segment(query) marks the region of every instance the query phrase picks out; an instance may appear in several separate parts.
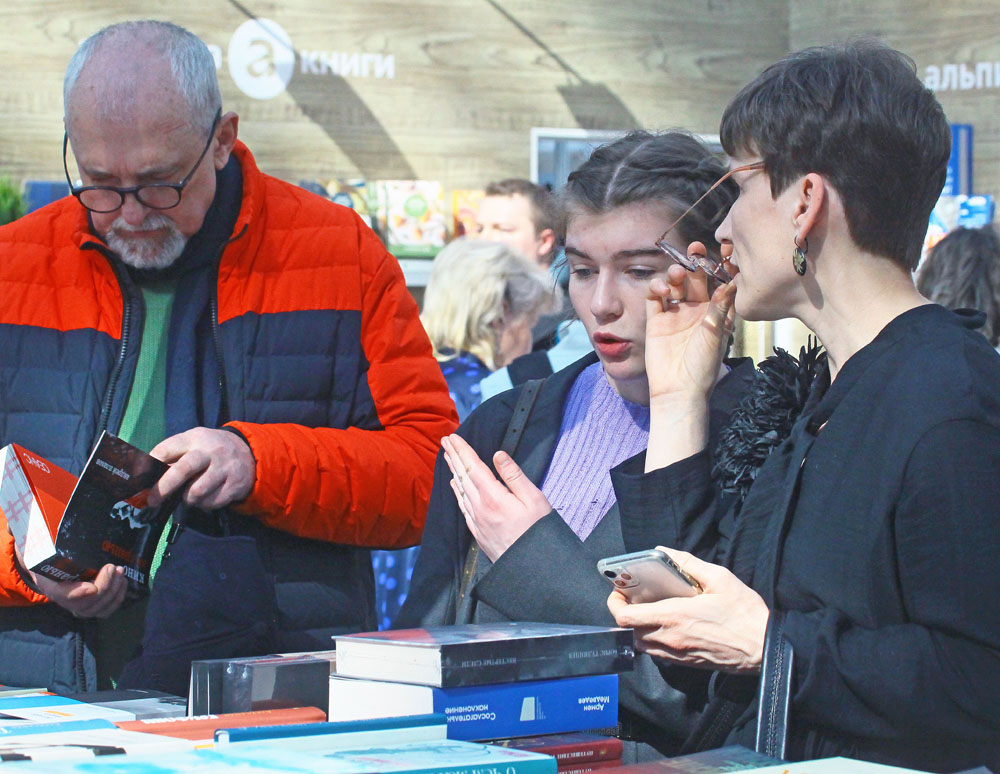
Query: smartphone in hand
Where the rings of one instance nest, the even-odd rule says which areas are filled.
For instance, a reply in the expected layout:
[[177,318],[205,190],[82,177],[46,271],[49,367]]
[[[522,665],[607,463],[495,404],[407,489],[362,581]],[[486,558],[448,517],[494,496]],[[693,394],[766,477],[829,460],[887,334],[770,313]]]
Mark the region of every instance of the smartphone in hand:
[[695,596],[703,590],[696,580],[686,573],[665,553],[656,549],[603,558],[597,564],[598,571],[605,577],[632,603],[655,602],[665,598]]

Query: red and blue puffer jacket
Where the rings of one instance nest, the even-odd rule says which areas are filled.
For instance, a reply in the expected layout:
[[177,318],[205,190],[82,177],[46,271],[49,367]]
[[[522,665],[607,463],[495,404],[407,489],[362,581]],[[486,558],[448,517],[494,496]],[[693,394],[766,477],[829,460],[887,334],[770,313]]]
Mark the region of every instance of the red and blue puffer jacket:
[[[260,172],[246,147],[239,143],[233,151],[242,171],[242,203],[233,231],[218,257],[180,278],[170,325],[195,331],[188,346],[170,347],[167,368],[167,435],[198,425],[234,427],[248,440],[257,464],[257,480],[249,497],[235,509],[272,564],[285,629],[366,628],[374,621],[366,604],[372,584],[367,547],[400,547],[420,542],[439,438],[457,425],[454,409],[398,265],[355,213]],[[85,211],[68,197],[0,229],[0,444],[16,442],[77,473],[102,429],[117,431],[129,397],[141,337],[143,308],[141,294],[117,260],[89,229]],[[54,607],[25,584],[14,567],[12,541],[0,515],[0,633],[17,608]],[[0,636],[0,660],[38,657],[37,653],[5,652]],[[294,578],[286,589],[279,588],[283,577]],[[65,626],[86,628],[62,617]]]

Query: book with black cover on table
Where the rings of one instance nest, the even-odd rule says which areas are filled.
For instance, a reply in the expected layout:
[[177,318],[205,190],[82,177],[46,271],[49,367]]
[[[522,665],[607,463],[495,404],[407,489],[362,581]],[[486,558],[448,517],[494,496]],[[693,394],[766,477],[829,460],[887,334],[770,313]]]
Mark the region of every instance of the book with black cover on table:
[[522,622],[502,622],[493,624],[474,624],[362,633],[336,637],[336,671],[340,675],[441,687],[453,687],[622,672],[633,669],[634,643],[632,630],[610,627]]
[[154,508],[147,505],[148,492],[169,466],[105,431],[101,436],[79,478],[14,443],[0,449],[0,507],[27,569],[54,580],[92,580],[103,566],[109,563],[124,567],[131,598],[148,592],[150,564],[159,538],[174,503],[168,502]]

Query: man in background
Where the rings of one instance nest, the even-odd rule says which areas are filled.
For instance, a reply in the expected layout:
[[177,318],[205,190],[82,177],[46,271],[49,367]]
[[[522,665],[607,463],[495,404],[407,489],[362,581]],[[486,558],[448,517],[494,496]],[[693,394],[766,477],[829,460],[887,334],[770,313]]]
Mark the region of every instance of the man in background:
[[370,547],[407,546],[420,540],[439,438],[455,426],[455,411],[397,263],[353,212],[260,172],[248,148],[237,140],[238,116],[223,112],[214,61],[205,44],[186,30],[166,22],[142,21],[110,25],[84,42],[69,64],[64,85],[68,196],[0,230],[0,395],[0,444],[15,442],[77,474],[105,428],[170,464],[150,500],[180,496],[147,607],[124,604],[123,569],[108,563],[93,581],[51,581],[20,567],[6,523],[0,516],[0,683],[41,686],[66,693],[122,685],[185,693],[191,659],[329,648],[333,633],[375,628]]
[[[479,208],[475,238],[503,242],[552,271],[554,281],[566,289],[569,275],[560,261],[553,262],[558,250],[558,235],[562,230],[559,208],[554,196],[546,188],[523,179],[509,179],[488,184]],[[567,301],[561,311],[541,318],[533,330],[534,351],[515,360],[508,366],[492,373],[481,382],[482,401],[529,379],[542,378],[572,363],[592,350],[586,331],[579,322],[566,322],[572,310]]]
[[551,265],[557,248],[558,210],[552,195],[548,190],[525,179],[508,179],[488,184],[478,209],[475,231],[470,237],[504,243],[525,257],[548,269]]

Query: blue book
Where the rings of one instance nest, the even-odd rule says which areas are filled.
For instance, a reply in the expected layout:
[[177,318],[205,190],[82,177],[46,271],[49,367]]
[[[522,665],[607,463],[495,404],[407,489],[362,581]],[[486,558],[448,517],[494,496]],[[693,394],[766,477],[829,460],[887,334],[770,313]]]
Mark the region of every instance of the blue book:
[[445,714],[425,714],[420,715],[350,721],[306,723],[226,729],[219,729],[215,732],[214,741],[221,745],[236,743],[286,740],[295,744],[296,749],[323,747],[339,749],[349,746],[355,747],[417,741],[431,741],[447,738],[447,724]]
[[0,725],[0,737],[44,734],[56,732],[77,731],[85,731],[99,729],[117,728],[114,723],[107,719],[95,718],[94,719],[74,720],[55,722],[31,722],[19,725],[4,726]]
[[106,772],[120,774],[247,774],[257,771],[279,774],[290,772],[297,774],[488,774],[557,774],[556,758],[542,754],[483,744],[443,739],[439,740],[334,750],[302,750],[288,746],[265,743],[237,744],[158,755],[131,754],[122,756],[103,756],[82,762],[62,761],[27,765],[33,774],[77,774]]
[[578,731],[615,726],[618,721],[618,678],[616,674],[448,688],[330,676],[329,720],[348,720],[428,713],[443,713],[447,718],[449,739],[480,740]]

